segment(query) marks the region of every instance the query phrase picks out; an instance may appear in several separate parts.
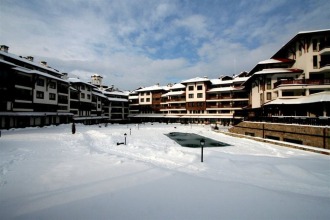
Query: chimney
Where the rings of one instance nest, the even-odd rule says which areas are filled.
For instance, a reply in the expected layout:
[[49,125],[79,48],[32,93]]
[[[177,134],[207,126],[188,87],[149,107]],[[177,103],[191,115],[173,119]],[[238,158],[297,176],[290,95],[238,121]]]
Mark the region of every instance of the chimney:
[[69,77],[68,78],[68,73],[64,73],[66,72],[62,73],[64,75],[60,78],[67,80]]
[[27,56],[26,59],[32,62],[34,61],[34,57],[30,56]]
[[46,61],[42,61],[39,63],[43,66],[47,67],[47,62]]
[[9,47],[5,45],[1,45],[0,48],[1,51],[8,53]]

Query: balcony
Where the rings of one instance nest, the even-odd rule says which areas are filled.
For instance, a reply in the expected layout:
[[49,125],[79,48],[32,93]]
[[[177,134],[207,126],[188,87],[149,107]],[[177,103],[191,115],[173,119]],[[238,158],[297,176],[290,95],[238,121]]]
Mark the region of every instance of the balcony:
[[187,100],[184,98],[172,98],[165,101],[169,103],[170,102],[184,102]]
[[210,108],[232,108],[232,105],[230,104],[219,104],[217,105],[208,105],[205,107],[209,109]]
[[274,88],[276,88],[283,85],[307,85],[305,84],[312,85],[330,85],[330,79],[319,80],[307,79],[301,79],[297,80],[282,80],[275,83],[274,84]]
[[328,42],[324,42],[319,45],[319,49],[320,55],[329,55],[330,53],[330,41],[326,41]]

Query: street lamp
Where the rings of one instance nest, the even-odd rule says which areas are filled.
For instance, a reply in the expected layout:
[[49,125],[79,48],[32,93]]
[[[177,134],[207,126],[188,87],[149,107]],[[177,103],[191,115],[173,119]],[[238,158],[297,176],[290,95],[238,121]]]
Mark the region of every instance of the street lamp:
[[125,146],[126,144],[126,138],[127,134],[126,133],[124,134],[125,138]]
[[201,151],[201,162],[203,162],[203,150],[205,143],[205,141],[203,137],[200,141]]

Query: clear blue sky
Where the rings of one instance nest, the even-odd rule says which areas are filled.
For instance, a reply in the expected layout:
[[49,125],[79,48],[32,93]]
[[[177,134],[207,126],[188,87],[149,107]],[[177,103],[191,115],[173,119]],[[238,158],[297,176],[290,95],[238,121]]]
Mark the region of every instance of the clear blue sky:
[[330,1],[324,0],[138,0],[0,0],[0,44],[4,44],[10,47],[9,52],[19,55],[28,56],[34,56],[36,61],[45,60],[51,66],[61,71],[77,75],[82,79],[89,80],[90,75],[97,73],[104,76],[104,83],[124,89],[135,89],[141,86],[149,86],[159,83],[163,85],[199,76],[207,76],[211,78],[217,78],[223,75],[231,75],[251,70],[257,62],[267,59],[271,56],[284,44],[300,31],[306,31],[330,28]]

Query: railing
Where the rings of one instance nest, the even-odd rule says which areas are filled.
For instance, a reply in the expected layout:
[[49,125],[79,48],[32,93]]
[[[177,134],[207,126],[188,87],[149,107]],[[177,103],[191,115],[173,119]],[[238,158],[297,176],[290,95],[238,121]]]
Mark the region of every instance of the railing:
[[327,61],[322,61],[318,62],[320,63],[320,68],[327,67],[325,66],[330,66],[330,61],[326,60]]
[[232,106],[233,105],[227,104],[228,105],[220,104],[218,105],[206,105],[206,108],[231,108]]
[[181,101],[186,101],[186,99],[184,98],[171,98],[173,99],[169,99],[164,102],[168,102]]
[[330,79],[319,80],[307,79],[301,79],[297,80],[282,80],[275,83],[274,84],[274,88],[277,88],[278,86],[283,85],[304,84],[321,85],[330,84]]
[[326,41],[324,42],[319,44],[319,49],[320,51],[324,49],[325,48],[330,48],[330,41]]

